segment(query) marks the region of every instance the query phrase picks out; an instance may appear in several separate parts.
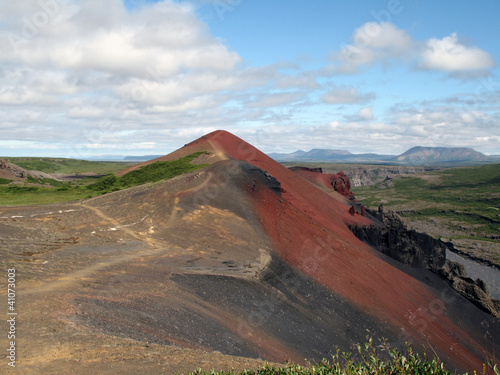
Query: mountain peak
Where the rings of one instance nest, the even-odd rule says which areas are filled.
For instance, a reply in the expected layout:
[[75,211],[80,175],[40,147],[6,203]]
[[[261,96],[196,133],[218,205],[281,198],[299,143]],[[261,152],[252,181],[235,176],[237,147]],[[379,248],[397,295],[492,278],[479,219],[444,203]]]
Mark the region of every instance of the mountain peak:
[[433,147],[415,146],[395,158],[395,161],[400,162],[418,163],[431,164],[451,162],[458,162],[473,161],[488,160],[487,156],[471,148],[461,147]]

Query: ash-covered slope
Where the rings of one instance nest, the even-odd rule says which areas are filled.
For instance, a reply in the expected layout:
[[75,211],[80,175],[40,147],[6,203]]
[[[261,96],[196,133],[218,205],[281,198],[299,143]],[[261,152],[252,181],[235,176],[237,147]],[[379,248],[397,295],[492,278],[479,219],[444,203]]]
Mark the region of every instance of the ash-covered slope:
[[[37,267],[22,285],[25,329],[36,327],[22,342],[27,363],[35,363],[40,356],[39,347],[68,347],[82,362],[64,362],[68,373],[79,373],[78,365],[86,364],[85,371],[99,372],[91,349],[105,340],[107,346],[95,349],[108,353],[116,369],[127,369],[117,354],[127,346],[128,364],[136,364],[145,373],[154,373],[157,360],[144,360],[144,350],[153,344],[158,354],[174,346],[181,357],[190,353],[205,353],[209,368],[222,361],[240,366],[246,358],[259,358],[277,362],[327,359],[337,348],[351,352],[353,344],[365,341],[367,334],[388,339],[391,344],[402,348],[408,340],[418,348],[428,346],[454,369],[480,370],[484,360],[491,357],[492,346],[484,347],[485,331],[497,338],[500,333],[496,321],[455,292],[437,275],[403,267],[356,238],[348,227],[374,224],[371,219],[353,211],[351,200],[325,186],[320,188],[279,164],[249,144],[227,132],[218,131],[200,138],[162,159],[171,160],[200,151],[208,151],[195,162],[212,164],[206,168],[162,182],[134,187],[76,203],[56,206],[2,210],[0,229],[9,234],[33,238],[40,233],[50,233],[56,238],[74,238],[37,255]],[[165,356],[162,362],[177,363],[182,360]],[[18,250],[20,254],[33,251],[24,244]],[[56,359],[43,369],[58,369]],[[48,305],[56,310],[49,315],[45,313]],[[171,371],[180,371],[172,364]],[[201,366],[193,362],[193,369]]]

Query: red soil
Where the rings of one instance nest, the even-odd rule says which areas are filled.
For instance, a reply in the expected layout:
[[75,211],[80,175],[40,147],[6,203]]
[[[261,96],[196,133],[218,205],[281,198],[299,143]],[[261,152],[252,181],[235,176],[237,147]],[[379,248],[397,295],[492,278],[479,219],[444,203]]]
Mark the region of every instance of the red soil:
[[339,235],[350,236],[354,237],[347,227],[343,224],[371,224],[370,220],[363,217],[357,216],[353,218],[348,212],[349,207],[342,203],[342,199],[338,200],[333,199],[330,195],[320,190],[313,187],[310,183],[246,142],[228,132],[222,131],[217,131],[207,135],[205,139],[200,139],[190,144],[194,144],[199,145],[199,142],[205,142],[209,143],[211,148],[222,151],[232,159],[246,161],[266,171],[271,175],[280,181],[282,189],[284,190],[283,196],[292,202],[292,204],[307,215],[323,224],[332,220],[338,225]]
[[336,293],[356,304],[365,312],[392,326],[395,332],[400,331],[402,340],[412,338],[444,355],[461,367],[470,370],[482,368],[480,353],[485,351],[465,332],[451,321],[442,310],[434,307],[447,305],[441,296],[433,293],[423,284],[375,256],[370,248],[356,239],[345,235],[337,223],[332,221],[324,226],[325,221],[320,225],[295,207],[293,203],[278,197],[267,189],[263,188],[253,191],[254,205],[265,229],[282,258],[301,271]]
[[433,309],[432,306],[445,306],[445,298],[434,293],[425,285],[377,257],[369,246],[361,242],[351,233],[346,224],[369,224],[371,220],[359,215],[351,216],[348,212],[349,207],[325,193],[244,141],[226,131],[217,131],[189,144],[190,152],[192,147],[222,151],[231,158],[246,161],[268,172],[280,182],[283,190],[281,198],[265,187],[249,192],[254,198],[254,206],[268,235],[282,258],[323,285],[359,306],[363,310],[401,332],[402,341],[411,337],[432,348],[463,368],[471,370],[481,368],[483,348],[445,315],[445,311]]
[[355,196],[350,190],[350,182],[347,176],[342,171],[337,174],[327,174],[319,172],[316,172],[305,169],[300,169],[298,168],[293,171],[305,179],[317,185],[332,189],[336,191],[342,195],[349,198]]
[[[372,223],[369,219],[360,215],[351,215],[345,198],[334,192],[326,193],[239,138],[225,131],[215,131],[187,145],[183,148],[169,155],[140,165],[160,160],[171,160],[198,151],[208,151],[214,154],[213,162],[227,158],[248,162],[266,171],[281,183],[282,193],[281,198],[265,186],[247,187],[263,227],[281,258],[299,270],[376,318],[400,335],[402,342],[411,338],[439,353],[442,358],[470,371],[482,368],[485,350],[466,332],[451,320],[446,309],[446,296],[437,294],[424,284],[377,257],[374,250],[357,239],[348,228],[346,224],[360,225]],[[331,188],[331,176],[309,175],[317,183]],[[444,307],[437,310],[436,306]]]

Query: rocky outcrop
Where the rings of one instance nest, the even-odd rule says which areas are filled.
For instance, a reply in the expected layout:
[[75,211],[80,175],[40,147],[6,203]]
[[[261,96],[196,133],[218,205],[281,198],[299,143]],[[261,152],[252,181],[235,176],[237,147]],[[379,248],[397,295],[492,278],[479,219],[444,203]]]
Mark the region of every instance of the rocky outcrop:
[[447,260],[445,264],[438,272],[445,278],[449,280],[453,288],[454,289],[481,309],[489,313],[498,318],[500,318],[500,301],[492,298],[485,283],[480,279],[474,280],[468,277],[463,265],[458,263]]
[[0,159],[0,177],[16,180],[16,181],[23,180],[29,177],[32,177],[36,179],[49,178],[58,180],[57,178],[47,173],[36,171],[27,170],[13,163],[6,159]]
[[331,174],[323,173],[323,168],[310,168],[297,166],[297,167],[288,168],[292,171],[298,174],[304,178],[314,183],[330,188],[348,198],[353,198],[354,194],[350,191],[351,185],[349,177],[342,171],[341,171],[336,174]]
[[29,174],[28,171],[14,164],[9,162],[9,160],[4,159],[0,159],[0,170],[3,170],[8,173],[12,175],[12,177],[16,178],[23,178],[21,179],[27,178]]
[[354,197],[354,194],[350,191],[351,185],[350,181],[346,174],[342,171],[338,173],[333,175],[331,175],[331,184],[334,190],[343,195],[349,198],[350,197]]
[[356,226],[351,226],[350,229],[360,240],[374,247],[381,252],[402,263],[421,268],[427,268],[433,270],[438,270],[445,264],[446,256],[446,250],[450,245],[442,241],[436,239],[426,234],[407,229],[399,215],[391,211],[387,213],[365,209],[369,214],[380,221],[382,225]]
[[276,194],[281,197],[282,190],[280,182],[276,178],[272,176],[266,171],[248,163],[240,162],[241,165],[241,169],[253,178],[253,182],[251,188],[253,192],[256,188],[258,182],[266,186],[272,191]]
[[405,175],[409,175],[417,173],[422,173],[440,169],[441,168],[429,167],[410,167],[404,166],[384,167],[380,167],[362,167],[349,170],[345,172],[354,187],[369,186],[380,183],[388,183],[394,176]]
[[496,317],[500,317],[500,301],[493,299],[483,281],[479,279],[475,280],[468,277],[464,267],[460,264],[446,259],[446,250],[454,251],[452,243],[438,240],[427,234],[408,229],[399,215],[391,211],[384,212],[381,206],[378,211],[366,209],[367,215],[373,219],[377,224],[365,226],[350,226],[350,230],[361,240],[381,252],[402,263],[415,267],[428,269],[440,275],[449,281],[453,289],[480,308]]
[[290,168],[289,169],[295,172],[302,171],[319,173],[323,173],[323,169],[319,167],[317,168],[311,168],[299,166],[295,166]]

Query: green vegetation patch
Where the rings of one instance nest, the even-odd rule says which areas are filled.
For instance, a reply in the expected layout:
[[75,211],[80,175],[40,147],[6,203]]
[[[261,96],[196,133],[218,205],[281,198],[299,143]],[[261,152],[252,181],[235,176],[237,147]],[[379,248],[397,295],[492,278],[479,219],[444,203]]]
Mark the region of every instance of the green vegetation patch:
[[37,179],[31,176],[26,177],[26,182],[29,183],[44,185],[48,185],[56,187],[65,187],[69,185],[69,183],[67,182],[57,180],[48,178],[45,178]]
[[[103,177],[96,181],[93,179],[85,179],[85,182],[94,182],[88,185],[80,185],[82,180],[73,183],[51,179],[36,179],[30,176],[27,180],[28,185],[22,185],[18,184],[14,185],[0,186],[0,205],[22,205],[45,204],[91,198],[91,197],[149,182],[154,182],[170,178],[205,167],[209,164],[194,165],[190,162],[202,154],[208,154],[205,152],[198,152],[177,160],[165,162],[159,162],[148,165],[138,170],[130,172],[120,178],[112,174]],[[123,169],[125,165],[122,163],[109,163],[120,167],[118,171]],[[96,162],[88,162],[95,166]],[[68,173],[74,173],[73,170]]]
[[11,182],[13,181],[5,178],[0,178],[0,185],[5,185],[10,183]]
[[102,177],[96,182],[87,186],[87,188],[91,190],[98,191],[110,190],[117,186],[118,178],[115,174],[111,174],[110,175]]
[[168,161],[160,161],[144,166],[137,170],[132,171],[119,178],[114,175],[109,175],[102,178],[96,182],[87,186],[88,189],[105,193],[112,191],[148,183],[169,179],[179,175],[197,170],[208,166],[208,164],[202,164],[196,165],[191,163],[194,159],[203,154],[207,154],[207,152],[198,152],[176,160]]
[[[385,207],[393,207],[397,209],[405,205],[429,207],[440,207],[445,206],[456,211],[453,216],[460,212],[467,221],[472,217],[484,222],[490,220],[498,222],[498,213],[500,206],[500,164],[494,164],[475,167],[456,168],[430,172],[429,174],[438,176],[437,182],[430,182],[418,177],[402,177],[393,179],[393,187],[386,189],[380,189],[375,186],[353,188],[354,193],[366,206],[374,207],[383,202]],[[442,217],[442,212],[416,209],[423,215],[432,215],[437,213]]]
[[21,205],[25,205],[48,204],[76,200],[90,198],[98,193],[92,193],[88,190],[77,186],[75,187],[62,187],[58,188],[50,187],[28,186],[18,185],[12,185],[10,186],[0,186],[0,205],[8,205],[12,206]]
[[25,169],[39,171],[47,173],[68,174],[73,174],[94,173],[99,174],[116,173],[128,167],[137,164],[135,163],[113,162],[99,162],[75,159],[57,158],[46,158],[8,157],[9,161]]
[[[500,232],[500,164],[491,164],[481,166],[452,168],[429,172],[421,175],[405,176],[394,178],[392,186],[385,189],[381,189],[375,185],[364,187],[358,187],[352,189],[356,196],[364,205],[376,209],[381,202],[385,209],[391,209],[397,211],[411,222],[432,226],[436,235],[454,239],[472,239],[476,242],[483,241],[490,243],[500,243],[495,237]],[[488,245],[479,243],[477,249],[462,247],[462,251],[469,251],[472,255],[482,257],[492,262],[497,262],[497,256],[483,254],[481,248]]]
[[[330,374],[334,375],[395,374],[408,375],[412,374],[427,375],[451,375],[456,373],[448,371],[442,362],[435,357],[431,358],[425,353],[421,355],[417,353],[408,345],[405,353],[389,347],[386,341],[376,349],[371,338],[364,346],[358,345],[356,354],[336,352],[331,361],[325,360],[318,363],[305,366],[290,364],[284,367],[279,367],[268,365],[256,370],[244,370],[238,373],[231,371],[209,372],[198,370],[189,375],[233,375],[237,374],[246,375],[323,375]],[[486,373],[500,375],[496,365],[493,361],[483,364],[483,369],[477,369],[478,373]]]

